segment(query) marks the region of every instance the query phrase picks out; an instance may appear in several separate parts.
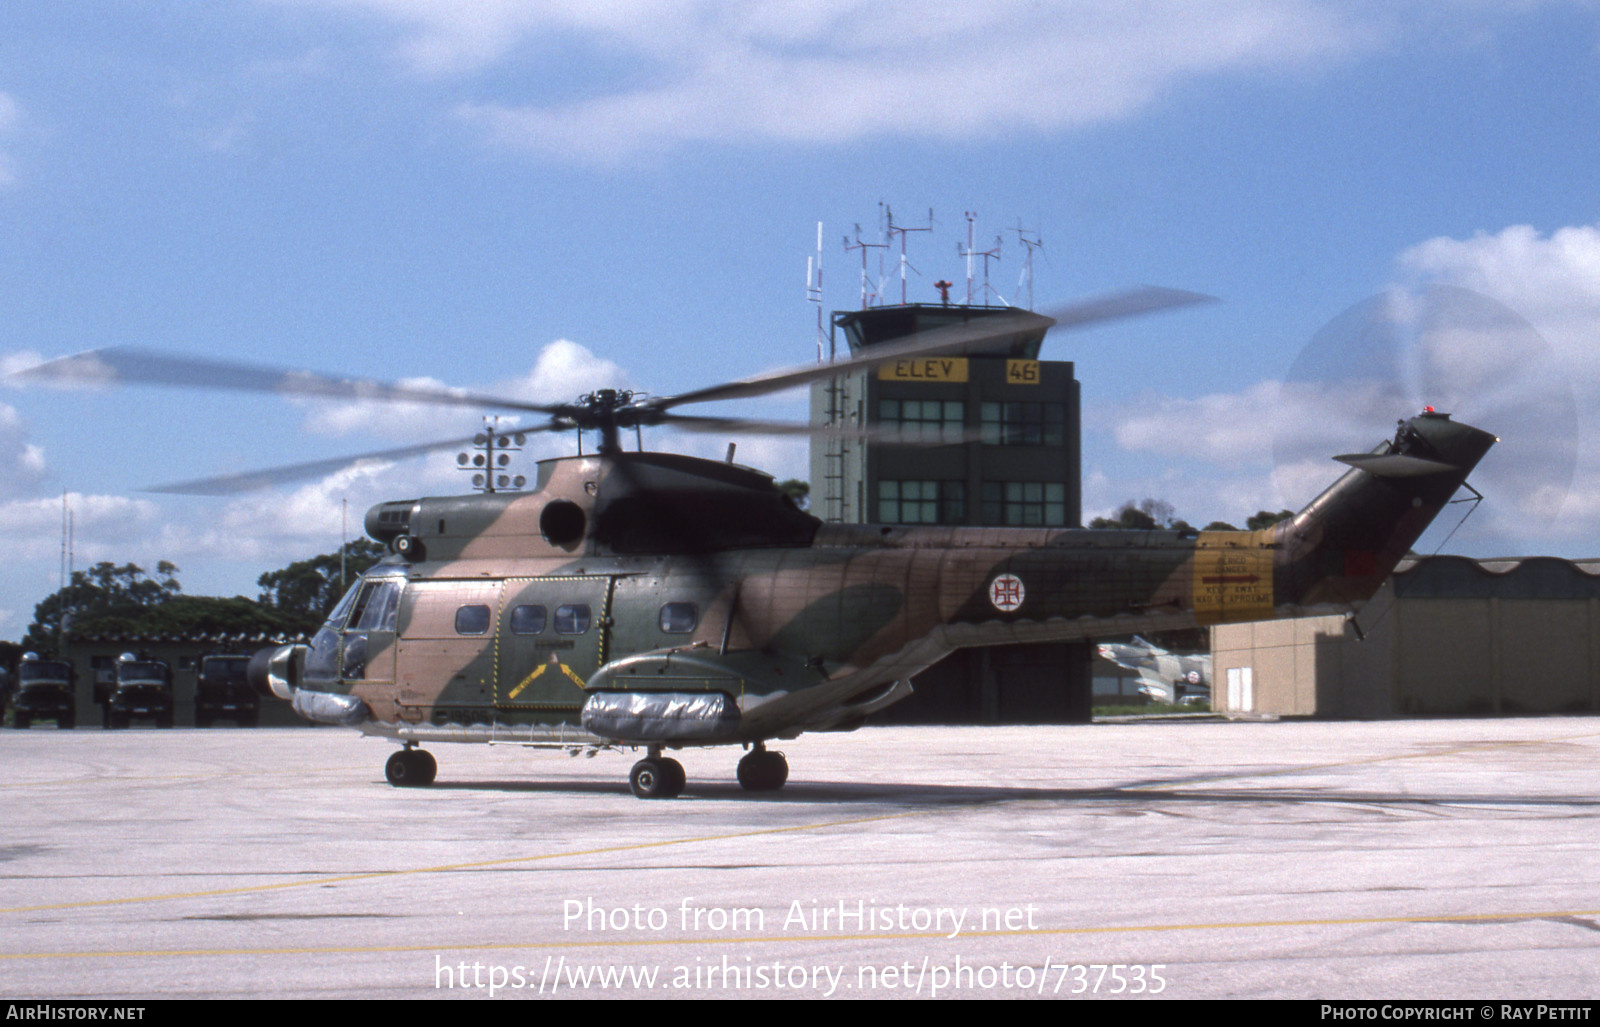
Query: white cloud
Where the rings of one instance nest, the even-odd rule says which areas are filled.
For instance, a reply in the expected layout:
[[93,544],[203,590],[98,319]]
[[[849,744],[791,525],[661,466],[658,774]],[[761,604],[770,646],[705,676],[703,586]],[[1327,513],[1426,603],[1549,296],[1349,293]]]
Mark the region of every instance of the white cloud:
[[1225,0],[1199,5],[1178,0],[1131,5],[1082,0],[1003,0],[982,4],[940,0],[917,4],[838,0],[744,3],[632,0],[529,4],[516,0],[477,0],[469,4],[415,0],[280,0],[283,4],[363,13],[399,30],[394,52],[414,74],[430,78],[470,75],[511,65],[518,57],[547,69],[556,61],[562,86],[531,99],[495,96],[458,104],[456,114],[503,146],[571,160],[604,164],[697,142],[839,143],[887,135],[944,140],[1060,130],[1128,117],[1197,78],[1268,70],[1321,68],[1375,48],[1395,31],[1382,7],[1349,8],[1316,0]]
[[[159,524],[161,519],[158,505],[151,501],[117,496],[70,493],[65,498],[70,510],[80,564],[103,559],[117,559],[117,540],[135,537]],[[63,497],[55,496],[0,503],[0,523],[6,524],[7,530],[0,538],[0,558],[35,559],[41,552],[58,553],[63,525]]]
[[[333,401],[321,400],[295,400],[309,409],[302,425],[307,431],[321,435],[374,434],[393,440],[396,445],[439,437],[447,422],[460,422],[466,426],[463,430],[469,432],[475,415],[452,410],[449,406],[379,400]],[[463,392],[435,379],[423,377],[401,379],[396,383],[403,388],[430,391]]]
[[1559,358],[1584,372],[1577,384],[1587,389],[1600,390],[1600,346],[1594,345],[1596,327],[1600,327],[1600,225],[1561,228],[1544,237],[1530,225],[1509,226],[1497,234],[1478,233],[1470,239],[1435,238],[1408,249],[1398,258],[1401,269],[1415,279],[1445,282],[1479,292],[1500,301],[1530,321],[1555,348]]
[[567,339],[558,339],[542,348],[532,370],[526,375],[494,386],[499,393],[532,403],[547,404],[571,402],[581,395],[602,388],[627,388],[628,376],[618,364],[597,356],[585,347]]
[[1127,451],[1156,453],[1176,458],[1226,464],[1258,458],[1271,451],[1278,394],[1278,383],[1264,380],[1239,394],[1213,394],[1196,399],[1148,396],[1117,410],[1112,428],[1118,445]]
[[1554,551],[1566,555],[1593,555],[1593,540],[1600,534],[1600,346],[1600,226],[1576,226],[1543,235],[1526,225],[1464,239],[1434,238],[1410,248],[1396,258],[1403,286],[1350,308],[1316,335],[1296,361],[1285,385],[1262,381],[1239,392],[1190,399],[1154,397],[1113,413],[1112,431],[1123,449],[1231,468],[1271,447],[1280,494],[1297,506],[1330,480],[1328,456],[1365,450],[1392,432],[1395,420],[1430,404],[1502,438],[1471,480],[1488,498],[1451,545],[1478,555],[1514,555]]
[[0,355],[0,385],[16,389],[27,387],[22,380],[9,377],[16,373],[44,362],[46,358],[34,351],[17,351]]
[[43,449],[30,441],[27,426],[18,412],[8,405],[0,404],[0,494],[20,494],[29,492],[46,478],[47,469]]
[[[582,345],[560,338],[542,348],[533,367],[526,374],[480,387],[460,388],[429,378],[409,378],[396,383],[403,387],[465,396],[469,394],[542,405],[570,402],[598,388],[626,388],[627,375],[617,363],[598,357]],[[341,401],[303,400],[308,410],[303,426],[310,432],[325,435],[368,434],[382,437],[397,446],[457,435],[468,436],[481,428],[483,411],[469,407],[373,400]],[[524,413],[502,418],[502,424],[530,426],[546,423],[548,418],[540,413]]]
[[[1468,239],[1434,238],[1407,249],[1397,261],[1408,280],[1448,283],[1493,298],[1529,321],[1546,347],[1506,348],[1498,357],[1480,358],[1466,373],[1494,386],[1484,389],[1482,423],[1504,438],[1505,460],[1520,472],[1513,490],[1491,498],[1542,526],[1541,537],[1592,556],[1595,538],[1600,536],[1600,373],[1600,237],[1600,225],[1563,226],[1547,235],[1523,224],[1492,233],[1480,232]],[[1577,459],[1569,490],[1563,489],[1550,457],[1564,437],[1548,423],[1547,410],[1571,397],[1576,411]],[[1484,346],[1462,348],[1482,354]]]

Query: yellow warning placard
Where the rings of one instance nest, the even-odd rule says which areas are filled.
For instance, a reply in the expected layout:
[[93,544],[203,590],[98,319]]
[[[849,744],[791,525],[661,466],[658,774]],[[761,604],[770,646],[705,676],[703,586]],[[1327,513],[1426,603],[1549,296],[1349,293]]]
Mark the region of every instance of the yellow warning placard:
[[878,379],[884,381],[919,381],[964,383],[968,381],[968,359],[964,357],[925,357],[897,360],[878,366]]
[[1192,596],[1197,620],[1202,625],[1259,619],[1269,616],[1274,606],[1273,580],[1273,551],[1253,545],[1241,546],[1208,545],[1208,536],[1238,539],[1239,534],[1201,532],[1194,554]]

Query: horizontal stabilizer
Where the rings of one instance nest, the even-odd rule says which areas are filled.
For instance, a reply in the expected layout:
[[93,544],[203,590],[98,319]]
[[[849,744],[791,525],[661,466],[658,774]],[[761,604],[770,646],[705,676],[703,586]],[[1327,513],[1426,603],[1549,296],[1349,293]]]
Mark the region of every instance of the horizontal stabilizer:
[[1458,470],[1450,464],[1399,453],[1381,454],[1351,454],[1335,456],[1336,460],[1379,477],[1390,478],[1416,477]]

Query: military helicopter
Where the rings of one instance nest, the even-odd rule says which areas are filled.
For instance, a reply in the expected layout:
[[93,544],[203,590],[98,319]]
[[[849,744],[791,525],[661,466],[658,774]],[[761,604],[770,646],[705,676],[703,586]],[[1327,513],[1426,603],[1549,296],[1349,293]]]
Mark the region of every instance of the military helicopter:
[[[139,382],[512,410],[548,419],[523,431],[597,431],[599,451],[541,461],[532,491],[386,501],[367,511],[365,530],[392,551],[349,590],[310,642],[263,650],[251,660],[251,682],[312,721],[353,727],[398,742],[385,773],[394,786],[430,785],[438,765],[423,743],[488,742],[579,751],[645,749],[629,776],[639,798],[675,798],[686,786],[684,769],[667,751],[692,746],[741,745],[737,779],[748,791],[775,791],[788,780],[788,761],[768,743],[810,731],[848,729],[911,693],[910,679],[959,647],[1088,639],[1354,608],[1369,598],[1498,439],[1432,410],[1400,422],[1394,436],[1369,453],[1337,456],[1351,468],[1293,518],[1261,531],[1139,531],[826,524],[796,507],[765,473],[728,462],[623,448],[623,433],[660,424],[703,432],[863,433],[863,428],[835,428],[677,413],[683,404],[760,396],[895,361],[1004,349],[1022,334],[1196,303],[1195,294],[1146,287],[1039,315],[1013,309],[918,333],[848,359],[769,373],[661,398],[601,389],[568,404],[544,405],[380,382],[349,380],[114,348],[48,362],[20,374],[32,379]],[[347,456],[267,472],[180,483],[163,491],[213,494],[337,470],[360,458]],[[466,442],[454,441],[365,455],[393,459]]]

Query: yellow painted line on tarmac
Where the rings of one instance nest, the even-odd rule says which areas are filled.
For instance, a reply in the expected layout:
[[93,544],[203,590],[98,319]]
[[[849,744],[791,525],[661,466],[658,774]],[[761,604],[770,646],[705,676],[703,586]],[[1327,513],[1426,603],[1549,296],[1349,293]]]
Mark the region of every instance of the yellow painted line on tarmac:
[[626,852],[859,825],[931,814],[955,808],[944,806],[863,817],[713,835],[686,837],[481,861],[330,876],[319,876],[298,880],[227,888],[4,908],[0,908],[0,914],[24,913],[57,910],[103,907],[276,891],[305,887],[439,873],[447,873],[569,858],[577,858]]
[[969,931],[952,938],[944,931],[918,932],[830,934],[792,934],[776,936],[730,936],[605,939],[454,944],[450,943],[391,945],[139,950],[98,950],[26,953],[0,953],[0,960],[123,958],[222,957],[289,955],[389,954],[420,952],[478,952],[514,950],[659,948],[668,946],[830,943],[835,942],[991,939],[1241,930],[1275,930],[1312,927],[1346,927],[1411,924],[1461,924],[1506,923],[1600,916],[1600,909],[1469,914],[1424,914],[1407,916],[1326,918],[1175,924],[1129,924],[1003,931]]
[[[933,806],[893,813],[713,835],[685,837],[490,860],[310,878],[226,888],[2,908],[0,915],[72,909],[94,908],[289,890],[298,888],[490,868],[571,858],[576,858],[852,826],[1020,802],[1037,802],[1032,798],[1003,796],[964,803]],[[1442,757],[1502,748],[1600,737],[1600,731],[1553,738],[1470,743],[1443,750],[1370,757],[1327,763],[1225,773],[1173,781],[1135,785],[1109,785],[1088,790],[1097,793],[1160,791],[1224,781],[1286,775],[1393,761]],[[1153,930],[1210,929],[1224,925],[1147,928]],[[1407,917],[1396,920],[1356,920],[1351,923],[1409,922]],[[1493,914],[1486,919],[1508,919],[1512,915]],[[1137,928],[1109,928],[1103,930],[1133,930]],[[1590,915],[1583,913],[1537,915]],[[1102,930],[1085,928],[1080,933]]]

